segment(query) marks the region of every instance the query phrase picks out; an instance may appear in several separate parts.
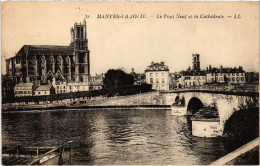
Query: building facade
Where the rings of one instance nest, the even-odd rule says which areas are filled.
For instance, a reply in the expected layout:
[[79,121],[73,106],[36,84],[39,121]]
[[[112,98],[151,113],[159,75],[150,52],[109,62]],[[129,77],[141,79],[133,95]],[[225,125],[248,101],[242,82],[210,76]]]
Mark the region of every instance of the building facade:
[[52,94],[50,93],[50,89],[49,85],[41,85],[43,86],[39,86],[39,87],[35,89],[33,93],[34,93],[34,96],[39,96],[48,95]]
[[145,71],[146,83],[152,85],[152,89],[157,90],[169,90],[169,70],[168,66],[167,66],[163,63],[165,62],[157,63],[152,62],[150,66],[147,67]]
[[96,74],[95,76],[91,76],[90,79],[90,90],[99,90],[103,88],[104,73],[103,75],[103,73],[99,75]]
[[33,83],[20,83],[16,85],[15,84],[14,93],[15,97],[31,96],[33,95],[33,90],[34,86],[33,88]]
[[8,76],[13,79],[16,84],[23,83],[38,83],[42,85],[45,85],[51,82],[55,78],[56,81],[65,81],[69,83],[84,83],[84,85],[88,86],[89,79],[90,73],[90,52],[88,49],[88,42],[86,30],[86,22],[84,18],[83,24],[79,23],[75,23],[71,30],[71,44],[68,46],[44,45],[24,45],[18,52],[15,56],[11,58],[6,60],[6,71]]
[[179,79],[179,83],[182,85],[178,87],[181,87],[188,88],[195,87],[193,88],[197,87],[204,86],[206,82],[206,75],[204,71],[200,71],[188,70],[184,72],[183,72],[180,78]]
[[246,76],[245,72],[241,66],[240,66],[237,68],[223,68],[221,65],[220,68],[211,68],[211,66],[210,65],[207,69],[207,73],[206,75],[207,79],[207,83],[220,83],[237,84],[242,84],[246,82]]

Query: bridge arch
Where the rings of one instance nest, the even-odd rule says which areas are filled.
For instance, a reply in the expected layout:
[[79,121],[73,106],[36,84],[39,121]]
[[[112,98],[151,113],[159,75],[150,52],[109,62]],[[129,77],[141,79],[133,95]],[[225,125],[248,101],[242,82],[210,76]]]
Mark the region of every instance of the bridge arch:
[[194,114],[204,106],[204,105],[200,99],[196,97],[192,97],[187,104],[187,113],[188,115],[191,114],[193,115]]

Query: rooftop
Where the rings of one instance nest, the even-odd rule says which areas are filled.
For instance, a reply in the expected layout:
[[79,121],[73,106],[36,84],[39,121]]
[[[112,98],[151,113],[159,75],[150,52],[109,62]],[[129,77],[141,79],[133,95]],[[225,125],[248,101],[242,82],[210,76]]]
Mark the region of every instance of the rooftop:
[[[16,55],[24,54],[28,52],[30,54],[43,55],[41,54],[50,55],[50,54],[57,55],[63,55],[61,54],[72,55],[73,53],[73,47],[67,46],[50,45],[24,45],[18,52]],[[12,59],[11,57],[10,59]]]
[[42,85],[38,87],[34,90],[37,91],[49,91],[50,89],[49,85]]
[[156,63],[152,62],[151,65],[146,68],[145,71],[169,71],[168,65],[167,67],[164,63],[165,62]]
[[33,83],[20,83],[15,86],[17,87],[32,87],[33,85]]
[[201,70],[203,71],[197,71],[193,70],[187,71],[189,70],[185,71],[181,74],[184,76],[205,76],[206,75],[205,71]]
[[207,73],[243,73],[245,72],[241,66],[240,65],[237,69],[236,67],[232,68],[226,67],[228,68],[223,68],[222,66],[219,68],[211,68],[211,65],[208,69],[207,67]]

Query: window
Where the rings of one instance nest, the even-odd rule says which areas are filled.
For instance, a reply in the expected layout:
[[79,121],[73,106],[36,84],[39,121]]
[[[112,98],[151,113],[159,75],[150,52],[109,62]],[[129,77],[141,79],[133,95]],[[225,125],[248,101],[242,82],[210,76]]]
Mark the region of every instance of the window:
[[239,81],[239,77],[237,77],[236,80]]
[[[79,55],[78,56],[79,63],[84,63],[84,54],[81,54]],[[80,65],[80,67],[81,67],[81,66]]]
[[230,76],[230,73],[228,73],[228,76]]
[[165,83],[164,78],[162,78],[162,83]]
[[237,76],[239,76],[239,73],[236,73]]
[[[232,81],[235,81],[235,78],[233,76]],[[233,72],[233,74],[234,74],[234,73]]]
[[27,94],[27,91],[24,91],[24,94]]
[[156,77],[158,77],[158,73],[156,73]]
[[44,93],[47,94],[47,92]]
[[153,73],[150,73],[150,77],[154,76],[153,75]]
[[72,89],[71,85],[70,88],[71,89]]
[[150,83],[153,83],[153,78],[150,78]]
[[157,77],[156,79],[156,83],[159,83],[159,79]]
[[241,76],[245,75],[243,74],[245,73],[241,73]]
[[241,81],[244,81],[244,79],[245,78],[241,77]]
[[37,93],[40,94],[40,92]]
[[65,89],[65,86],[62,87]]
[[59,86],[57,86],[57,89],[59,89]]
[[164,73],[160,74],[163,76],[161,77],[164,77]]
[[236,75],[234,74],[236,73],[232,73],[232,76]]

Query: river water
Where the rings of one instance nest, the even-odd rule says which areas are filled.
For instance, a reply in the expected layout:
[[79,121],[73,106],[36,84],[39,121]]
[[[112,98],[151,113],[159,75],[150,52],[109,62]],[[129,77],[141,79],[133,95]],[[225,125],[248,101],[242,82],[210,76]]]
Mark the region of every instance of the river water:
[[191,123],[187,117],[181,117],[171,116],[170,110],[112,110],[60,110],[40,112],[14,113],[6,113],[2,114],[2,142],[3,146],[9,146],[19,144],[26,146],[53,146],[72,140],[72,164],[87,164],[91,165],[96,164],[163,164],[175,164],[179,165],[184,164],[199,164],[209,164],[228,153],[223,144],[221,138],[207,138],[207,139],[195,137],[191,135]]

